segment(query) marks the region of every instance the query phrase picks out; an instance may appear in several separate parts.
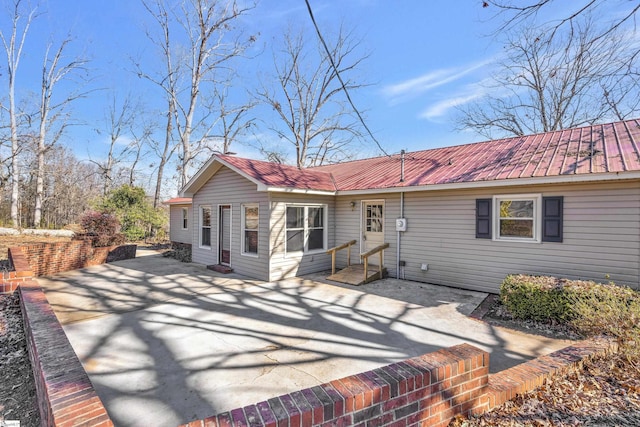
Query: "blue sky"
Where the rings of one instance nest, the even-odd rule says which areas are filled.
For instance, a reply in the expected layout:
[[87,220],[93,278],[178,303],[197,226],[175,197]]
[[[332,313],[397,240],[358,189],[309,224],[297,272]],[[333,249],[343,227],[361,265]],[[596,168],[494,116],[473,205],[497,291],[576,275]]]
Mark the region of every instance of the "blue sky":
[[[477,83],[487,76],[498,48],[488,36],[494,24],[486,21],[491,15],[477,0],[446,1],[440,0],[417,1],[355,0],[310,0],[321,29],[329,35],[341,22],[362,40],[362,52],[371,54],[357,73],[372,85],[353,95],[357,105],[364,112],[369,126],[387,151],[396,152],[402,149],[415,150],[475,141],[480,138],[472,134],[456,132],[452,120],[452,106],[457,102],[473,99],[478,93]],[[143,31],[151,25],[139,2],[131,0],[93,1],[52,0],[42,3],[39,9],[41,13],[32,24],[18,82],[23,91],[37,89],[42,46],[53,34],[58,40],[70,32],[75,38],[72,46],[75,51],[91,60],[88,66],[93,79],[87,88],[98,89],[76,103],[73,111],[78,122],[68,134],[66,143],[73,147],[78,156],[98,158],[104,152],[105,140],[94,131],[104,126],[105,105],[111,92],[119,93],[121,97],[128,92],[138,92],[153,105],[153,93],[132,72],[131,58],[145,56],[151,49]],[[248,32],[259,33],[258,46],[264,48],[263,53],[252,61],[251,70],[268,69],[272,63],[272,43],[292,22],[313,31],[303,0],[262,0],[245,20]],[[235,152],[255,157],[256,153],[247,147],[233,146]],[[248,71],[243,69],[247,83],[252,79]]]

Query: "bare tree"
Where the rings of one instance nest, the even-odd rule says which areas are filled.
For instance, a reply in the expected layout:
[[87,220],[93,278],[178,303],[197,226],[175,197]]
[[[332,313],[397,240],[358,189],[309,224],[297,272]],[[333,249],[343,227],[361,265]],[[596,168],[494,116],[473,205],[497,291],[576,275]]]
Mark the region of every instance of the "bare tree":
[[[106,113],[105,130],[108,134],[109,142],[109,146],[107,157],[104,161],[91,160],[99,169],[103,181],[102,192],[104,196],[114,187],[113,182],[113,176],[115,168],[126,159],[131,148],[137,149],[139,147],[131,141],[123,145],[123,138],[129,137],[133,132],[133,126],[137,119],[138,113],[141,110],[139,104],[135,103],[129,94],[119,103],[115,94],[112,94]],[[98,134],[102,134],[101,129],[95,129]]]
[[[497,10],[496,17],[503,18],[503,22],[499,26],[498,31],[510,30],[538,19],[540,14],[553,8],[554,4],[563,3],[564,7],[567,3],[556,0],[484,0],[481,5],[486,8],[492,7]],[[572,2],[564,15],[555,18],[550,22],[546,23],[552,33],[567,27],[571,27],[580,21],[585,15],[594,16],[612,11],[612,0],[584,0],[579,2]],[[635,19],[640,9],[640,2],[632,1],[623,2],[627,7],[623,7],[610,18],[608,24],[602,27],[600,31],[593,34],[594,38],[602,38],[629,23],[635,27]]]
[[93,163],[78,160],[67,148],[58,145],[51,148],[50,152],[46,159],[45,167],[46,171],[45,192],[53,197],[45,197],[42,212],[42,221],[47,227],[60,228],[66,225],[76,223],[83,212],[89,208],[92,201],[99,197],[101,192],[101,183],[99,170]]
[[[183,185],[188,179],[191,162],[202,148],[201,142],[209,140],[213,120],[211,120],[212,109],[203,103],[200,95],[204,90],[203,83],[215,85],[216,72],[223,69],[235,58],[239,57],[255,38],[250,37],[241,41],[240,36],[235,36],[234,28],[240,17],[249,11],[253,5],[233,0],[184,0],[175,7],[169,8],[164,0],[142,0],[146,9],[153,18],[160,31],[158,36],[147,31],[147,36],[159,49],[164,61],[164,69],[159,72],[146,72],[138,65],[138,75],[153,83],[163,91],[167,104],[167,120],[164,147],[159,150],[160,159],[154,206],[158,204],[164,167],[174,153],[179,149],[180,163],[180,180]],[[194,146],[193,137],[197,132],[198,138]]]
[[219,150],[224,153],[230,152],[231,143],[235,141],[249,129],[254,123],[256,117],[248,117],[249,111],[257,105],[257,101],[250,101],[234,105],[229,102],[229,83],[215,88],[213,96],[219,112],[219,133],[214,137],[221,141],[222,145]]
[[[0,35],[6,55],[7,62],[6,62],[9,104],[8,109],[10,124],[11,156],[11,204],[10,211],[11,221],[15,227],[18,225],[19,194],[19,177],[20,175],[18,157],[19,145],[18,122],[18,113],[16,109],[15,89],[16,79],[16,75],[22,55],[25,40],[36,11],[31,9],[24,17],[21,6],[22,0],[15,0],[12,5],[12,8],[9,12],[11,17],[11,30],[9,35],[0,29]],[[21,22],[24,18],[24,23],[21,28]]]
[[500,64],[499,69],[486,88],[486,96],[474,103],[460,109],[459,128],[472,129],[486,137],[522,135],[532,133],[544,132],[590,124],[614,117],[621,117],[638,111],[638,84],[632,74],[627,73],[626,61],[630,46],[626,39],[613,31],[603,38],[593,37],[595,29],[592,21],[587,19],[573,24],[572,31],[565,33],[530,27],[510,34],[506,46],[506,57]]
[[[331,59],[320,43],[314,44],[317,49],[309,51],[302,33],[295,34],[290,30],[284,35],[284,48],[280,57],[274,57],[276,84],[263,83],[257,94],[258,98],[274,109],[279,120],[271,126],[271,130],[282,140],[293,146],[295,153],[295,164],[299,168],[343,160],[351,156],[350,147],[354,140],[361,137],[360,124],[347,104],[344,94],[344,89],[352,92],[366,85],[357,81],[352,76],[366,56],[356,56],[359,43],[355,41],[352,33],[345,33],[341,28],[334,40],[328,47]],[[336,69],[344,81],[344,87],[340,83]],[[275,157],[282,159],[281,152]]]
[[57,100],[53,100],[54,91],[61,82],[69,79],[72,74],[83,70],[87,60],[79,58],[72,58],[66,62],[63,56],[66,48],[72,40],[67,37],[57,48],[51,59],[49,55],[52,45],[48,45],[44,55],[42,70],[41,93],[39,107],[39,127],[37,135],[37,152],[36,187],[33,225],[39,227],[41,222],[44,191],[45,157],[47,153],[59,140],[69,123],[66,113],[71,104],[78,99],[83,97],[87,94],[78,89],[81,85],[76,86],[76,89]]

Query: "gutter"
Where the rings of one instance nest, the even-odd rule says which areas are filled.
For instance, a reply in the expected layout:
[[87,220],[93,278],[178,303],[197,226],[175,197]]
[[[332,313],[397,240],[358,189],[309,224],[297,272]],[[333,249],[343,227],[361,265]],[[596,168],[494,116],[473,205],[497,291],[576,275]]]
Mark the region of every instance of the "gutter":
[[640,179],[640,172],[621,172],[597,174],[588,174],[546,177],[537,177],[509,179],[467,182],[436,184],[428,184],[416,186],[411,186],[350,190],[338,190],[335,195],[340,196],[391,193],[397,193],[421,191],[429,191],[486,188],[534,185],[554,184],[565,183],[580,183],[605,182]]

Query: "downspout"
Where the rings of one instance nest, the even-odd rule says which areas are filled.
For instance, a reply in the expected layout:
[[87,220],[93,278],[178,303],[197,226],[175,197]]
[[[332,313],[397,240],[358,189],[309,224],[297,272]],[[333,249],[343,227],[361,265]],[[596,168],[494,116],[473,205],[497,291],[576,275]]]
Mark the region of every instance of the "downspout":
[[[396,256],[396,264],[397,262],[396,271],[396,278],[400,280],[400,268],[401,246],[401,231],[397,231]],[[401,174],[400,183],[404,182],[404,177],[405,155],[405,150],[401,150]],[[400,192],[400,218],[404,218],[404,192]]]

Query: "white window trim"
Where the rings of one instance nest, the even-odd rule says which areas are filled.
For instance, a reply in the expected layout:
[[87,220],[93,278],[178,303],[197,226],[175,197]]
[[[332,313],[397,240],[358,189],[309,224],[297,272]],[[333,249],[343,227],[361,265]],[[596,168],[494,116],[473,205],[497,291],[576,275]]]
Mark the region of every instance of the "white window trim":
[[[319,253],[326,253],[328,242],[328,204],[315,204],[293,203],[287,203],[285,206],[284,217],[285,231],[284,235],[285,245],[284,251],[285,257],[298,257],[304,255],[311,255]],[[305,238],[303,251],[287,252],[287,233],[288,229],[286,225],[286,212],[288,207],[301,207],[305,208],[304,228]],[[319,249],[307,250],[308,244],[307,236],[308,232],[308,208],[316,208],[319,207],[323,208],[323,248]]]
[[[241,205],[241,234],[240,238],[241,244],[241,255],[255,258],[259,258],[260,242],[259,243],[260,231],[260,208],[259,203],[247,203]],[[246,252],[245,243],[245,228],[246,224],[245,217],[245,208],[254,208],[258,208],[258,227],[256,230],[258,234],[258,252],[256,253]]]
[[199,223],[197,228],[199,248],[204,249],[211,250],[213,244],[207,245],[202,245],[202,230],[204,226],[203,223],[203,209],[209,209],[210,213],[210,218],[211,224],[208,226],[210,235],[210,241],[214,240],[211,235],[211,231],[213,228],[213,213],[211,205],[200,205],[199,208]]
[[[493,236],[492,240],[497,241],[519,242],[530,243],[541,243],[542,227],[542,198],[541,194],[506,194],[504,195],[494,195],[492,203],[493,207],[493,222],[492,226],[493,232]],[[533,225],[533,237],[531,238],[500,236],[500,200],[510,200],[514,201],[521,200],[534,200]]]
[[[182,230],[188,230],[188,226],[189,220],[188,208],[181,208],[182,218],[181,217],[182,225]],[[187,224],[186,228],[185,226],[185,221]]]

